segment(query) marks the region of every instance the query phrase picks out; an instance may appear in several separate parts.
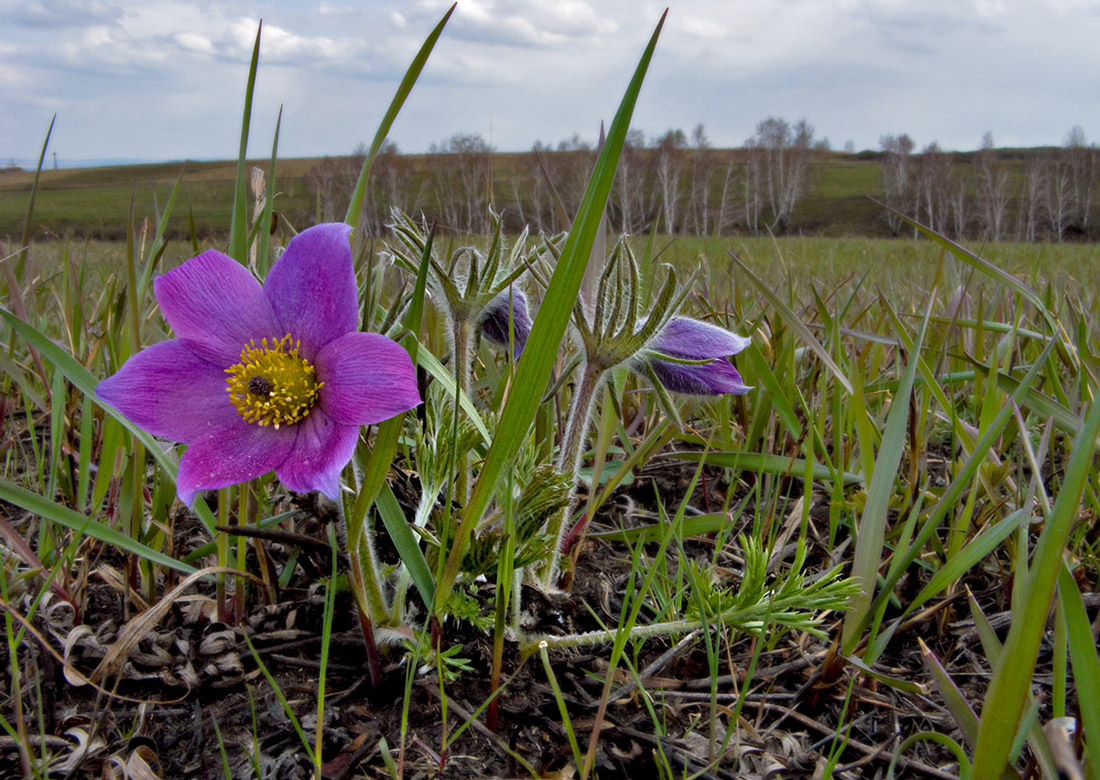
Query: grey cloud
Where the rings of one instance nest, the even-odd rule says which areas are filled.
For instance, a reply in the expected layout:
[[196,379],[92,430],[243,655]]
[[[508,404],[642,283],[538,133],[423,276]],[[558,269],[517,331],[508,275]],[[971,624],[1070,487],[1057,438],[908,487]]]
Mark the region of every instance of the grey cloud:
[[21,27],[42,30],[50,30],[85,27],[91,24],[107,24],[115,22],[122,16],[123,11],[116,3],[99,0],[52,0],[48,2],[37,0],[26,2],[19,0],[0,0],[0,18],[4,19],[9,30]]
[[[590,2],[583,0],[561,0],[552,3],[535,0],[524,2],[493,0],[472,0],[460,4],[448,26],[448,36],[472,44],[538,49],[557,49],[576,43],[588,43],[598,41],[618,31],[620,25],[603,10],[606,3]],[[420,24],[439,18],[450,4],[436,0],[421,0],[409,17]]]

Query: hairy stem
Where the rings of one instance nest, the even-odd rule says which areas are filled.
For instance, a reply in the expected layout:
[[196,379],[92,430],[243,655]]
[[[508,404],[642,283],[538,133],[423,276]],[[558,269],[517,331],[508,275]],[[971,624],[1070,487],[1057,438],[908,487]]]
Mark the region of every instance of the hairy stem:
[[[453,327],[453,351],[456,382],[461,394],[469,397],[471,392],[471,377],[470,373],[472,340],[472,329],[468,321],[455,319]],[[468,452],[462,451],[457,453],[454,499],[463,507],[467,504],[471,479]],[[459,404],[456,398],[455,409],[455,418],[457,426]]]
[[566,508],[554,515],[548,523],[547,532],[554,540],[550,559],[540,576],[540,583],[544,590],[554,586],[559,572],[563,537],[567,529],[566,520],[571,515],[578,482],[583,450],[582,446],[589,428],[592,406],[603,377],[603,370],[586,362],[582,370],[581,376],[572,399],[565,432],[559,454],[558,469],[572,475],[570,500]]

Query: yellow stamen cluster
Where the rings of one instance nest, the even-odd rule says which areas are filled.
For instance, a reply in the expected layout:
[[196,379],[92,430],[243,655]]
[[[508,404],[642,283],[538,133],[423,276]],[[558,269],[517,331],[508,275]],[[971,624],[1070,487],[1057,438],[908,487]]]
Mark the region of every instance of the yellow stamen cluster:
[[269,346],[266,337],[257,346],[254,340],[245,345],[240,356],[240,362],[225,370],[227,377],[227,389],[231,402],[245,421],[263,426],[273,425],[275,429],[299,422],[307,416],[317,401],[319,390],[324,384],[316,381],[314,365],[299,355],[300,343],[287,335]]

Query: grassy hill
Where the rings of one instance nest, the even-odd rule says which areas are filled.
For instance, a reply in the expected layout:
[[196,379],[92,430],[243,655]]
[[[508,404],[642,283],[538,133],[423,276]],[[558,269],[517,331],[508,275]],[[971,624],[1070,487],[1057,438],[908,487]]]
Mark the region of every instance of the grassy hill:
[[[510,229],[527,223],[536,229],[557,230],[563,226],[553,199],[561,199],[567,214],[579,198],[594,152],[547,152],[540,163],[532,153],[491,154],[468,159],[455,154],[383,155],[377,162],[372,186],[373,226],[382,225],[389,205],[428,215],[456,232],[480,232],[477,221],[483,219],[491,180],[494,206],[505,213]],[[153,218],[166,202],[178,177],[182,177],[180,194],[168,228],[171,236],[208,238],[226,233],[236,167],[234,161],[186,162],[42,171],[32,234],[37,238],[73,236],[106,239],[122,238],[131,197],[137,221]],[[883,237],[890,235],[881,209],[867,197],[882,197],[882,161],[878,153],[851,154],[817,152],[805,193],[782,232],[790,235]],[[281,159],[276,168],[276,210],[296,228],[323,219],[341,219],[360,164],[356,157]],[[709,166],[709,209],[715,211],[726,187],[726,207],[722,233],[746,234],[740,219],[738,156],[743,150],[706,150],[700,159]],[[0,237],[13,242],[22,232],[34,171],[0,169]],[[653,159],[656,149],[639,150],[638,187],[646,189],[633,232],[647,230],[663,211]],[[998,162],[1017,189],[1027,160],[1051,150],[998,150]],[[975,154],[946,154],[951,173],[975,197]],[[689,208],[689,166],[683,157],[678,185],[681,212]],[[701,231],[686,220],[678,230],[688,233]],[[712,217],[706,231],[713,234],[716,220]],[[267,169],[268,160],[249,163]]]

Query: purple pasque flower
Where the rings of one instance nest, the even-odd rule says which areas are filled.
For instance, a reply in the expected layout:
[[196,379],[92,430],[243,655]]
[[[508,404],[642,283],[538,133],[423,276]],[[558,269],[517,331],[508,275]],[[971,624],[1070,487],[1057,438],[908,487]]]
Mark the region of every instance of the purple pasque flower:
[[[743,394],[752,388],[744,384],[739,373],[727,358],[741,351],[751,343],[750,339],[705,322],[678,316],[670,319],[650,342],[637,359],[643,369],[648,369],[669,391],[697,395]],[[662,356],[692,361],[710,361],[706,362],[676,362],[660,358]]]
[[207,251],[155,279],[154,289],[160,308],[177,337],[142,349],[96,388],[97,396],[151,434],[188,444],[180,462],[176,489],[181,500],[189,505],[196,493],[248,480],[273,470],[285,486],[296,493],[318,490],[335,499],[339,494],[339,473],[351,458],[361,425],[379,422],[420,404],[413,365],[404,347],[379,334],[358,332],[358,298],[347,224],[329,223],[309,228],[292,239],[261,285],[244,266],[219,251]]
[[[509,343],[509,321],[511,317],[513,358],[517,360],[522,353],[531,330],[532,323],[526,298],[518,288],[510,285],[492,298],[482,311],[479,318],[482,335],[491,342],[501,346],[507,347]],[[511,299],[511,313],[509,309],[509,299]]]

